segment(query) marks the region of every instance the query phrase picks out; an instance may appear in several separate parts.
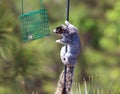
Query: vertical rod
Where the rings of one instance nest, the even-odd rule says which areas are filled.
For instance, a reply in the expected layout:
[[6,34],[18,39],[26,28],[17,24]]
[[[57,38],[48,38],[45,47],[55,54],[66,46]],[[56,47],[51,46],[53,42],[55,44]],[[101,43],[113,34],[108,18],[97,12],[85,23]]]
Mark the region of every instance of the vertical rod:
[[[67,69],[67,65],[64,65],[64,89],[63,90],[64,94],[66,94],[66,79]],[[70,0],[67,0],[66,5],[66,20],[69,21],[69,10],[70,4]],[[67,52],[67,44],[66,47],[65,51],[66,50],[65,52]]]
[[44,9],[42,8],[44,8],[43,4],[43,0],[40,0],[40,8]]
[[70,0],[67,0],[66,9],[66,20],[69,21],[69,14],[70,4]]
[[24,9],[23,6],[24,8],[23,1],[23,0],[22,1],[22,14],[24,13]]
[[66,94],[66,79],[67,69],[67,65],[64,65],[64,86],[63,91],[64,93],[62,94]]

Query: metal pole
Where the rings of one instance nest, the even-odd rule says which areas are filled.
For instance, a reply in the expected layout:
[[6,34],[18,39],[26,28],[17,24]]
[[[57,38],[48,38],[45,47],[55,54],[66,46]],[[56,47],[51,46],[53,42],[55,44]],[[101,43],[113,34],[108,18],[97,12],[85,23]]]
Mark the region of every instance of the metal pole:
[[[62,94],[66,94],[66,79],[67,69],[67,65],[64,65],[64,87],[63,91],[64,93]],[[69,21],[69,10],[70,4],[70,0],[67,0],[66,5],[66,20]],[[66,46],[66,49],[65,49],[67,53],[67,44]]]
[[23,0],[22,1],[22,15],[24,12],[24,7]]
[[70,4],[70,0],[67,0],[66,9],[66,20],[69,21],[69,14]]

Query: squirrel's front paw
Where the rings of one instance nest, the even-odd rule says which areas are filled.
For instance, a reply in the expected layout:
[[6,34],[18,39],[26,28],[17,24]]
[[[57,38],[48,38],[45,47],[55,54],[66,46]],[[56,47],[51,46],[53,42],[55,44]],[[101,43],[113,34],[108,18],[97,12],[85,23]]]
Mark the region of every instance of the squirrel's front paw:
[[66,43],[64,43],[64,42],[60,40],[56,40],[56,43],[58,43],[66,45]]
[[60,40],[56,40],[56,43],[60,43]]

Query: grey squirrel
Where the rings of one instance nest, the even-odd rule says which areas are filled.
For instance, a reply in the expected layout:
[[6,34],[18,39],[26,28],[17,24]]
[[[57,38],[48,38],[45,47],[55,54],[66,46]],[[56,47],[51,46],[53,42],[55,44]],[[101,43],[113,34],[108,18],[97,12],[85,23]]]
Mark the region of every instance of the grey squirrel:
[[[65,21],[65,25],[62,25],[60,26],[55,29],[54,30],[53,32],[57,34],[58,34],[62,35],[62,39],[56,40],[56,43],[64,44],[64,45],[61,49],[60,54],[61,60],[63,63],[63,64],[67,65],[72,64],[70,65],[75,65],[77,61],[76,60],[76,59],[78,56],[80,52],[81,44],[80,39],[78,34],[78,30],[75,26],[71,24],[67,21]],[[67,46],[67,51],[66,49]]]

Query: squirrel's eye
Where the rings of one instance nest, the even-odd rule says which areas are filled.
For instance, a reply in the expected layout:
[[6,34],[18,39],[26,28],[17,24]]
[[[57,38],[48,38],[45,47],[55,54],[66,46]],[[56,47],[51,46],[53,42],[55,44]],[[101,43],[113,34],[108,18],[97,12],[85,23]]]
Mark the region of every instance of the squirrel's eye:
[[62,32],[60,29],[59,33],[61,34]]

